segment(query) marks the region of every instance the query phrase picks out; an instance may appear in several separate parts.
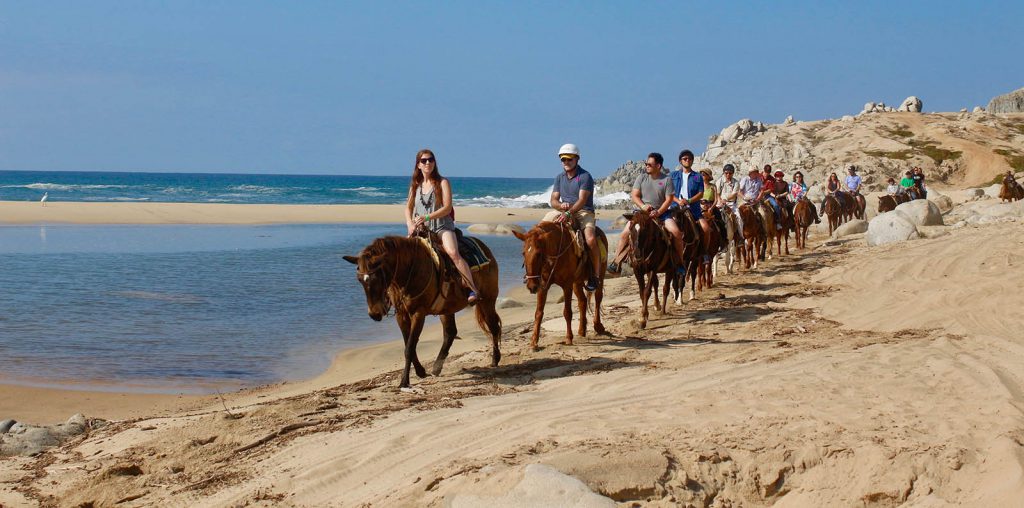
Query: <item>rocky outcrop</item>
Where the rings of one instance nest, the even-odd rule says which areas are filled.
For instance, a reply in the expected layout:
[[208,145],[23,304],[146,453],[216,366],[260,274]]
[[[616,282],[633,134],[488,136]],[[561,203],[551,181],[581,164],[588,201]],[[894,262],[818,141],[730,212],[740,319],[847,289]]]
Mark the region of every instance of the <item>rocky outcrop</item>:
[[988,113],[1015,113],[1024,112],[1024,87],[1015,91],[993,98],[989,103],[986,109]]
[[920,235],[914,222],[901,211],[896,210],[880,214],[870,220],[865,238],[868,244],[874,246],[905,241],[918,238]]
[[833,233],[832,238],[836,239],[856,234],[865,233],[868,229],[868,222],[861,219],[854,219],[839,226]]
[[595,185],[600,188],[599,194],[604,195],[619,192],[629,192],[632,188],[632,186],[637,177],[646,171],[644,161],[634,161],[630,160],[616,168],[609,176],[595,181]]

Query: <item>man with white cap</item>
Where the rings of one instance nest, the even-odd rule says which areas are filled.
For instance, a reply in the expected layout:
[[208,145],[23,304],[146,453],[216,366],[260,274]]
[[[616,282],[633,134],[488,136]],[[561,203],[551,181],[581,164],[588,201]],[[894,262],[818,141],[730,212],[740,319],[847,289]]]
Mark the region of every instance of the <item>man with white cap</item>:
[[579,166],[579,149],[574,143],[563,144],[559,151],[559,158],[562,164],[563,172],[559,173],[555,178],[549,203],[554,210],[545,215],[543,222],[561,222],[573,216],[583,229],[593,271],[585,286],[588,291],[595,291],[599,283],[600,255],[595,233],[596,223],[593,199],[594,181],[590,173]]

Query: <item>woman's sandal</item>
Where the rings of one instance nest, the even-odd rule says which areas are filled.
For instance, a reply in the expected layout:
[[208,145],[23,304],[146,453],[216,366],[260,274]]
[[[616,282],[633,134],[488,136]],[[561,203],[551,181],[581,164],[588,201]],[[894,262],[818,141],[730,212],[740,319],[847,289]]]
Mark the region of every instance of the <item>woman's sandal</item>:
[[475,305],[478,299],[478,296],[476,292],[472,291],[470,291],[467,298],[467,303],[470,307],[471,306]]

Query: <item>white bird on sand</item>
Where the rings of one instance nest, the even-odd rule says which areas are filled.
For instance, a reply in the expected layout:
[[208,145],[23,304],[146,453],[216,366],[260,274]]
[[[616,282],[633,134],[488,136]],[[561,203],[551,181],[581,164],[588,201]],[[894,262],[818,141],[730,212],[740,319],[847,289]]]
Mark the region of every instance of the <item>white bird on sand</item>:
[[44,194],[41,199],[40,201],[43,207],[44,206],[45,208],[46,204],[45,204],[48,198],[48,192],[44,192]]

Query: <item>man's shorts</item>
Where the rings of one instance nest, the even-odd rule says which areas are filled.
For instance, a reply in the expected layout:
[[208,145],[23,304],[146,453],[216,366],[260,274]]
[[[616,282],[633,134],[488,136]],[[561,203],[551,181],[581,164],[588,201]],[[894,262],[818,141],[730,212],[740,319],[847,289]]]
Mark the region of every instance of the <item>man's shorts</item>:
[[[594,211],[580,210],[575,212],[574,216],[581,228],[596,228],[596,220]],[[565,212],[553,210],[545,215],[541,222],[554,222]]]

